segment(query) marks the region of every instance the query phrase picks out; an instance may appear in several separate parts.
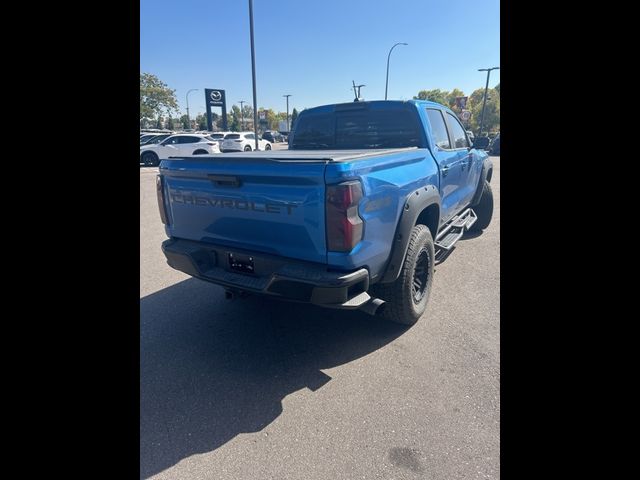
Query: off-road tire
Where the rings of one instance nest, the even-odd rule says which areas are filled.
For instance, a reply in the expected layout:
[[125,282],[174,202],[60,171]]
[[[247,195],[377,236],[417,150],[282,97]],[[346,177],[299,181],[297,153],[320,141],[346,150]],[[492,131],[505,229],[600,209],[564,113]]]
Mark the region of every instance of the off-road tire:
[[482,194],[478,204],[476,206],[472,207],[477,216],[476,222],[471,226],[470,231],[481,231],[487,228],[491,222],[493,211],[493,195],[491,187],[488,181],[485,181]]
[[[386,301],[381,316],[393,322],[406,325],[414,325],[425,312],[429,298],[433,279],[433,269],[435,260],[434,243],[430,230],[424,225],[415,225],[411,232],[406,256],[399,276],[394,282],[374,285],[372,289],[372,294]],[[426,271],[425,282],[421,296],[417,300],[413,289],[416,278],[416,269],[419,261]],[[420,268],[419,273],[424,269]]]

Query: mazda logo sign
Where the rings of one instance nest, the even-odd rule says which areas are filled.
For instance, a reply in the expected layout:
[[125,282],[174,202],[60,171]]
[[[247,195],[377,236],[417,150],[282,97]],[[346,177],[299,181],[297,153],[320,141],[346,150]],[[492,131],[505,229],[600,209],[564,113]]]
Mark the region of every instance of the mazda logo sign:
[[217,91],[212,91],[210,94],[211,99],[214,101],[220,101],[222,96],[221,92]]

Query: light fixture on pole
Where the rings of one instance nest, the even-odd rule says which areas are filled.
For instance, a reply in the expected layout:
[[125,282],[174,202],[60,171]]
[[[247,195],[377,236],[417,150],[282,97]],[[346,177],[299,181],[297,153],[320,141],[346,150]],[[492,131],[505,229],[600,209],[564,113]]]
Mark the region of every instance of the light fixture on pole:
[[488,87],[490,74],[490,71],[495,70],[501,68],[499,67],[491,67],[493,68],[483,69],[478,69],[478,71],[485,71],[487,72],[487,76],[485,89],[481,114],[480,129],[479,127],[478,137],[480,137],[482,132],[485,109],[486,104]]
[[397,43],[391,47],[391,48],[388,54],[387,64],[386,77],[385,96],[385,100],[387,100],[388,83],[389,71],[389,61],[391,53],[396,46],[401,45],[407,45],[409,44],[405,43],[400,42],[402,43]]

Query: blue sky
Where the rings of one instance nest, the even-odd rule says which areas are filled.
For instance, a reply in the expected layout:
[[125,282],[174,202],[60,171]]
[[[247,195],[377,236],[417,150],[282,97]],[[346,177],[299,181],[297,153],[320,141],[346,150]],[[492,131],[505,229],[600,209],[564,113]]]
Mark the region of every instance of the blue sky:
[[[423,89],[461,89],[467,94],[485,85],[486,73],[476,69],[500,66],[499,0],[297,0],[254,0],[254,23],[258,106],[284,112],[287,107],[282,94],[291,94],[289,105],[300,110],[323,104],[353,101],[351,83],[366,84],[361,93],[366,100],[384,99],[387,54],[393,43],[406,42],[408,46],[397,46],[391,55],[389,81],[389,99],[409,99]],[[140,0],[140,71],[154,74],[176,91],[181,112],[186,113],[185,93],[193,87],[201,90],[188,96],[191,115],[205,111],[204,88],[226,89],[228,107],[242,99],[252,104],[251,59],[249,32],[248,0]],[[500,81],[500,70],[491,71],[490,88]]]

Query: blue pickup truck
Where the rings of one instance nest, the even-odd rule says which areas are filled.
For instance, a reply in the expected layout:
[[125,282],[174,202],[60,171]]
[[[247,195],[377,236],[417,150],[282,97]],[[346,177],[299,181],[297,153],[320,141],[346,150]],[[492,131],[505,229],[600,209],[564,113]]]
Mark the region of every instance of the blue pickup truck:
[[449,251],[466,230],[483,230],[489,225],[493,211],[493,199],[490,183],[494,166],[485,151],[474,149],[453,111],[434,102],[412,100],[408,101],[366,101],[322,106],[302,111],[290,136],[288,150],[210,155],[162,160],[157,179],[157,193],[160,215],[169,239],[161,245],[170,266],[194,277],[225,287],[227,298],[254,293],[333,308],[360,309],[373,315],[379,314],[394,322],[411,325],[426,311],[437,253]]

